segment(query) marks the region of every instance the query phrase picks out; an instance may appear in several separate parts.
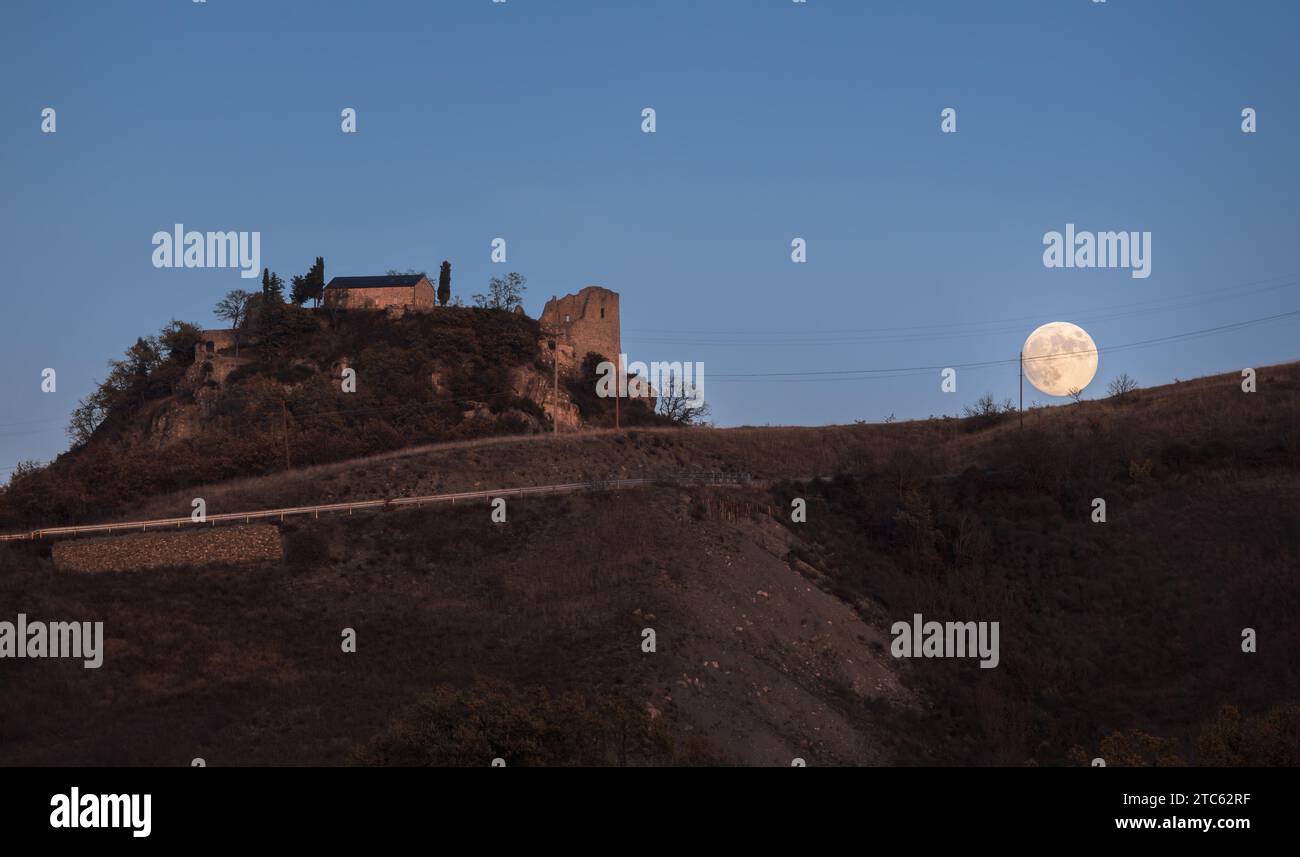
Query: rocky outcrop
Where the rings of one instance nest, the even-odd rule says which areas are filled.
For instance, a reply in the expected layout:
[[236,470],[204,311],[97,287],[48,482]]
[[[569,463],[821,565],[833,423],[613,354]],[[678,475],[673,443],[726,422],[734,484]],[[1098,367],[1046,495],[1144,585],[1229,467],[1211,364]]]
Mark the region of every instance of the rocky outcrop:
[[560,431],[574,431],[582,425],[579,410],[570,397],[565,385],[565,379],[562,371],[558,393],[558,408],[553,375],[541,372],[534,366],[520,366],[512,372],[512,388],[516,395],[536,402],[552,420],[558,420]]
[[178,442],[195,437],[201,434],[203,424],[201,408],[198,404],[184,404],[174,401],[166,401],[151,417],[148,430],[148,442],[156,450]]

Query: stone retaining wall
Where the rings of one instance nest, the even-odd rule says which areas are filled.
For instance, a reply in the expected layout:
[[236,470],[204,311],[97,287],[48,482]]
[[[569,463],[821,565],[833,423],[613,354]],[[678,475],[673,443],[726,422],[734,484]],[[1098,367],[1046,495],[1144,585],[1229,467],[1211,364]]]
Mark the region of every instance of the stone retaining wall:
[[278,528],[268,524],[194,527],[176,531],[161,531],[102,537],[63,540],[53,544],[53,560],[60,569],[85,572],[122,571],[158,568],[277,561],[283,557],[282,537]]

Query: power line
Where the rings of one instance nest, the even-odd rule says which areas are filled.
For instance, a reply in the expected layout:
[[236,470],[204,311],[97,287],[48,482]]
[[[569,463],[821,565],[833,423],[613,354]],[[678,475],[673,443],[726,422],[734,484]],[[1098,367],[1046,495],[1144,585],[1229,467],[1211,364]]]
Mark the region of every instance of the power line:
[[[802,370],[783,372],[729,373],[711,373],[709,379],[728,383],[762,382],[777,383],[909,377],[949,368],[978,369],[1008,365],[1021,359],[1014,358],[941,365],[864,369]],[[1300,309],[1279,314],[1151,339],[1107,347],[1108,353],[1198,338],[1300,316]],[[450,402],[409,403],[361,408],[308,411],[293,413],[294,418],[299,420],[311,417],[375,414],[404,409],[413,415],[429,410],[457,406],[454,399]],[[222,395],[219,405],[251,403],[270,405],[276,403],[259,396],[236,396]],[[1103,349],[1098,348],[1023,359],[1028,360],[1044,360],[1072,358],[1081,354],[1098,353]],[[462,401],[487,403],[499,399],[507,400],[519,397],[512,391]],[[59,417],[46,420],[33,420],[0,424],[0,428],[21,426],[62,421]],[[1298,280],[1294,282],[1275,283],[1244,294],[1251,294],[1300,284]],[[39,434],[49,429],[37,429],[10,434],[0,434],[0,438]],[[1233,287],[1226,291],[1237,290],[1263,282],[1271,282],[1282,278],[1273,278]],[[0,471],[11,473],[18,468],[16,464]],[[925,326],[914,328],[955,326],[959,324]]]
[[[882,369],[801,370],[786,372],[728,373],[713,373],[708,377],[712,380],[771,379],[792,378],[811,380],[822,378],[833,380],[837,378],[847,379],[872,376],[895,377],[938,371],[947,368],[981,368],[1005,365],[1015,362],[1020,358],[1013,358],[941,365],[886,368]],[[1193,331],[1113,346],[1109,346],[1104,350],[1109,353],[1177,341],[1198,338],[1228,331],[1241,329],[1273,321],[1300,316],[1300,309],[1289,312]],[[1036,360],[1069,359],[1081,354],[1100,353],[1102,348],[1078,350],[1061,354],[1025,358],[1026,361]]]
[[[763,346],[795,344],[846,344],[858,341],[898,342],[926,339],[991,335],[1019,330],[1026,322],[1042,321],[1048,313],[1039,312],[1033,315],[980,321],[947,322],[923,325],[821,330],[748,330],[744,331],[663,329],[659,328],[627,328],[626,332],[667,333],[667,337],[637,336],[636,341],[734,346],[746,343],[738,341],[693,339],[694,336],[762,337]],[[1221,288],[1087,310],[1055,313],[1060,317],[1092,322],[1182,310],[1211,303],[1245,297],[1300,285],[1300,272]],[[773,342],[773,336],[811,338],[786,342]]]
[[[637,337],[636,341],[737,347],[749,344],[772,346],[801,346],[870,343],[884,344],[930,340],[981,337],[1022,331],[1022,322],[1040,321],[1048,314],[1039,314],[995,320],[939,323],[924,325],[818,331],[686,331],[678,329],[629,328],[626,331],[666,332],[680,335],[672,337]],[[1183,309],[1212,302],[1251,295],[1300,285],[1300,272],[1250,281],[1232,286],[1125,304],[1090,311],[1058,314],[1089,323]],[[747,343],[730,341],[702,341],[682,337],[696,333],[703,334],[747,336],[816,336],[805,341]],[[317,411],[294,413],[295,417],[322,415],[343,415],[399,409],[408,405],[396,405],[362,409]],[[0,429],[31,425],[46,425],[65,422],[64,416],[51,418],[0,423]],[[263,401],[260,397],[227,395],[222,396],[222,404]],[[854,335],[871,333],[889,334],[883,338],[827,338],[837,334]],[[988,329],[951,333],[942,330],[997,325]],[[0,435],[0,437],[16,437],[41,433],[44,429],[28,432]],[[1208,295],[1218,295],[1204,300],[1190,300]]]

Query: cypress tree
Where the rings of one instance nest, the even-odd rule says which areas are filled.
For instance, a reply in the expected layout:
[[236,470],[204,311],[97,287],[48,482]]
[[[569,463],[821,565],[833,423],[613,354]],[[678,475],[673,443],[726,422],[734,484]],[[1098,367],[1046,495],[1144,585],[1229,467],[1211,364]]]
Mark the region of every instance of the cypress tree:
[[447,261],[443,261],[440,269],[437,293],[437,298],[440,305],[446,306],[450,300],[451,290],[451,264]]

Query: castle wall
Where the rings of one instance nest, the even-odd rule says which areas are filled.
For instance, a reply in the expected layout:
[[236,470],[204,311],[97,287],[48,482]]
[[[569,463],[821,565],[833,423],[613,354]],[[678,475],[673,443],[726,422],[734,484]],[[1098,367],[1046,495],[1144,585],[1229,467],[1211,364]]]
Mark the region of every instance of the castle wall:
[[545,331],[556,333],[563,344],[572,348],[576,361],[580,364],[589,352],[597,353],[609,360],[616,361],[621,351],[621,328],[619,314],[619,295],[611,290],[597,286],[589,286],[576,294],[552,299],[547,302],[539,319]]
[[209,355],[217,355],[228,349],[235,349],[235,334],[233,329],[214,329],[201,331],[200,339],[195,348],[195,360],[198,361]]

